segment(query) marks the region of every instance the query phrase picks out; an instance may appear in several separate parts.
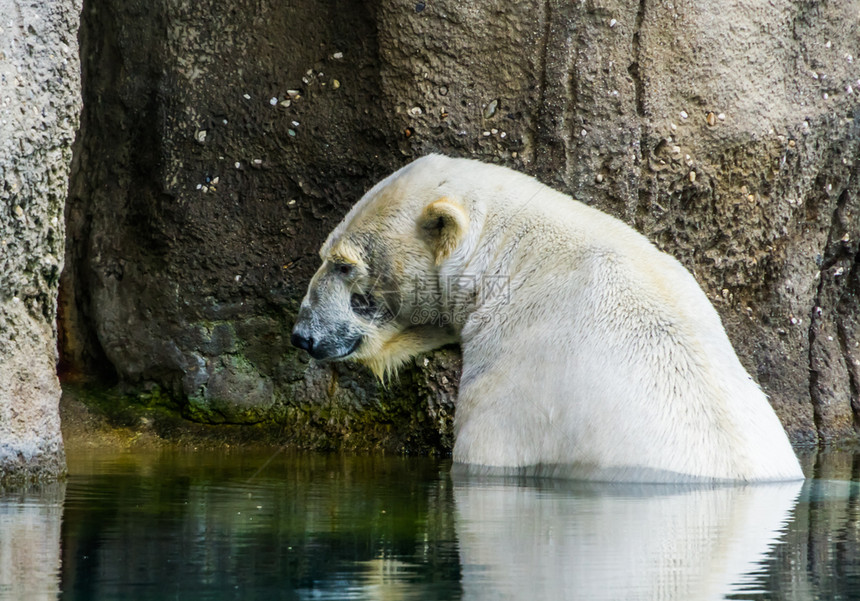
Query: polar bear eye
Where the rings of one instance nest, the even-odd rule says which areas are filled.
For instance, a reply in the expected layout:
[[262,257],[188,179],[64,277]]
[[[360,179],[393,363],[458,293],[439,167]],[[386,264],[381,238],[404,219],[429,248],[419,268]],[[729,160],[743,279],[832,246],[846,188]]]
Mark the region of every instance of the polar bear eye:
[[353,265],[349,264],[342,263],[335,266],[335,270],[340,274],[346,276],[350,275],[353,271]]

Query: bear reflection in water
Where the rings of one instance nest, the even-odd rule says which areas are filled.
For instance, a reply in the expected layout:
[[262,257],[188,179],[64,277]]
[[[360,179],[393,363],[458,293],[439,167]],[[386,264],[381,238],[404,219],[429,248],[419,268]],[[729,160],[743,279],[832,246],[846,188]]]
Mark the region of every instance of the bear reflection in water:
[[474,161],[432,155],[413,162],[374,186],[334,229],[320,251],[323,264],[311,280],[293,331],[292,342],[319,360],[356,359],[384,378],[413,356],[451,342],[462,345],[463,371],[456,406],[454,460],[479,472],[531,468],[541,474],[607,481],[766,481],[802,479],[803,475],[781,424],[760,388],[742,367],[711,304],[687,269],[627,225],[515,171]]
[[731,486],[693,486],[568,483],[551,486],[552,480],[543,480],[539,487],[500,485],[497,481],[472,478],[455,483],[454,493],[464,599],[602,600],[685,601],[717,600],[751,585],[751,575],[759,571],[790,520],[803,484],[799,481]]

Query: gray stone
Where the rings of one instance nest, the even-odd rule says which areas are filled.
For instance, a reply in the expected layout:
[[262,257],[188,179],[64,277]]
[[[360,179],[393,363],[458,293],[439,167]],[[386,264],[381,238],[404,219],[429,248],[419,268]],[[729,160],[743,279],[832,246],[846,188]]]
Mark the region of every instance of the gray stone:
[[66,197],[71,153],[80,107],[80,80],[77,35],[80,1],[70,0],[42,3],[0,0],[0,195],[0,480],[56,477],[66,470],[59,424],[58,403],[60,391],[56,373],[56,294],[63,258],[63,205]]
[[[335,11],[322,2],[168,1],[157,4],[103,0],[85,10],[81,36],[87,85],[83,126],[68,212],[69,264],[63,283],[64,354],[72,373],[111,371],[129,386],[160,385],[182,402],[231,404],[244,416],[247,395],[272,418],[349,437],[369,425],[363,417],[409,421],[413,439],[445,441],[454,391],[432,393],[443,376],[417,367],[386,388],[355,367],[315,364],[289,347],[289,328],[326,234],[373,182],[417,156],[433,151],[497,162],[522,171],[630,223],[689,267],[714,303],[745,366],[763,386],[794,441],[853,438],[860,413],[860,345],[858,176],[860,27],[856,2],[819,4],[757,0],[673,3],[436,1],[422,6],[392,1],[341,4]],[[455,389],[456,366],[443,377]],[[411,402],[414,416],[393,408]]]

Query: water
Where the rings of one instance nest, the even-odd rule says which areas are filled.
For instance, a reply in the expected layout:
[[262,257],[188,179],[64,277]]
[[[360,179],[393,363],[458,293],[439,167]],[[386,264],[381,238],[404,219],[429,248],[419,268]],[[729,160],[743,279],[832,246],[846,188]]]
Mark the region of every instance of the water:
[[267,599],[313,600],[320,599],[504,599],[545,600],[860,599],[860,454],[822,453],[806,467],[819,478],[802,483],[731,487],[613,486],[568,482],[451,478],[449,462],[417,458],[351,457],[241,451],[225,452],[160,451],[125,453],[69,449],[69,481],[38,489],[0,492],[0,600],[11,599]]

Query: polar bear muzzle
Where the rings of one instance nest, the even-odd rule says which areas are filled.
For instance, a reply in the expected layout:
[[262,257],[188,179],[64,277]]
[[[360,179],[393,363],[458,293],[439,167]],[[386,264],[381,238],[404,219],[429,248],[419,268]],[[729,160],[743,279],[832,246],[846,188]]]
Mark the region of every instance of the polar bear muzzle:
[[322,328],[314,324],[314,320],[306,315],[303,319],[301,311],[290,338],[292,345],[306,351],[314,358],[318,360],[333,360],[346,358],[354,353],[362,343],[362,334],[352,329],[346,324],[339,324],[333,328]]
[[352,298],[355,294],[355,285],[353,281],[355,264],[341,262],[326,262],[313,278],[307,294],[302,302],[291,337],[291,344],[306,351],[314,358],[320,360],[332,360],[345,358],[353,354],[360,347],[363,337],[363,332],[355,311]]
[[381,248],[367,249],[360,241],[343,239],[324,252],[323,264],[311,280],[307,293],[301,304],[291,338],[293,345],[308,352],[314,358],[320,360],[335,360],[353,357],[360,348],[378,345],[381,330],[398,329],[392,325],[400,310],[400,289],[392,279],[390,262]]

